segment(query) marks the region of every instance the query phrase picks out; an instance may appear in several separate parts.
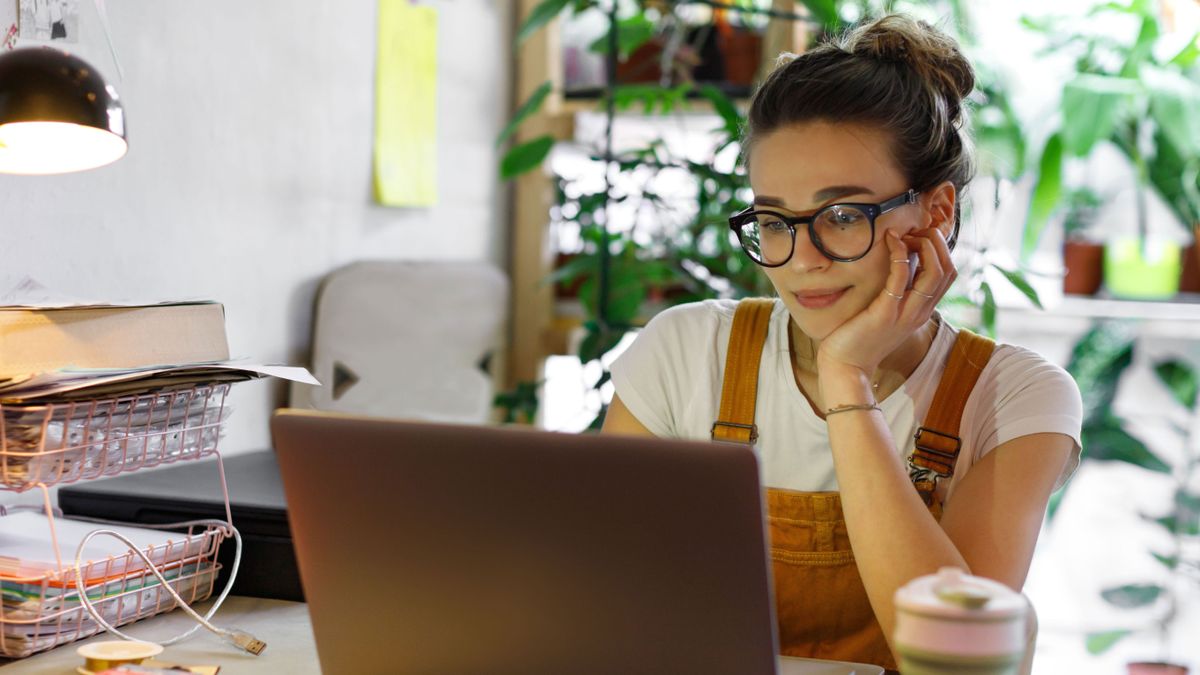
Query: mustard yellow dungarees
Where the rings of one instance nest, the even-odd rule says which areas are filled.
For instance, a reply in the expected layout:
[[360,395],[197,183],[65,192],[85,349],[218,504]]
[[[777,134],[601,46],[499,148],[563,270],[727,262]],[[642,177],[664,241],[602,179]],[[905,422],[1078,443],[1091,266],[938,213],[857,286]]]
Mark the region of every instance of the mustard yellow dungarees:
[[[769,487],[766,495],[780,650],[785,655],[872,663],[894,671],[897,667],[870,603],[854,560],[838,492],[806,493]],[[938,480],[950,478],[961,443],[957,435],[965,402],[994,349],[993,341],[961,329],[931,405],[930,411],[916,435],[916,449],[909,461],[910,478],[935,518],[940,519],[942,506],[934,491]],[[712,439],[751,444],[758,438],[754,419],[759,363],[774,303],[770,298],[741,300],[736,311],[727,354],[719,419],[713,426]]]

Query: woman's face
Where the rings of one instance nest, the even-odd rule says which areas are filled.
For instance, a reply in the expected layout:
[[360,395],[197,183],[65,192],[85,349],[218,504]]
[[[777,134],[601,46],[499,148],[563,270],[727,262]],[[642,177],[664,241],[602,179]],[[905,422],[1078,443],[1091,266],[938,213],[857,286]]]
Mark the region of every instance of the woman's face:
[[[884,132],[867,126],[813,122],[785,127],[758,138],[749,156],[749,174],[757,208],[766,208],[788,215],[810,215],[820,208],[835,203],[878,203],[903,193],[911,187],[891,157],[889,136]],[[797,226],[795,247],[791,259],[780,267],[763,269],[799,327],[810,338],[821,340],[865,308],[880,294],[892,264],[884,237],[887,230],[894,230],[900,235],[930,224],[925,195],[915,204],[905,205],[877,217],[874,243],[866,256],[852,262],[835,262],[825,257],[813,244],[804,225]]]

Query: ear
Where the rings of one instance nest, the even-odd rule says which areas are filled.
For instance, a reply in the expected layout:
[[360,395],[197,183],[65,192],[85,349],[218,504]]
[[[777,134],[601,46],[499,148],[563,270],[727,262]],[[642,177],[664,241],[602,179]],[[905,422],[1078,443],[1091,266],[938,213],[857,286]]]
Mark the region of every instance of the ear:
[[954,228],[955,214],[955,208],[957,201],[957,192],[953,184],[949,181],[945,181],[934,188],[925,192],[926,204],[926,211],[929,217],[927,225],[940,229],[944,237],[949,239]]

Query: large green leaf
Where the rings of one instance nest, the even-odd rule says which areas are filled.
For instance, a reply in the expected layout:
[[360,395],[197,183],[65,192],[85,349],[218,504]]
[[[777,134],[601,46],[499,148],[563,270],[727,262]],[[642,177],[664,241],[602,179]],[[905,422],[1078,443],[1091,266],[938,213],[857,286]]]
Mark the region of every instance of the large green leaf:
[[1157,523],[1171,533],[1187,537],[1193,537],[1200,536],[1200,525],[1195,518],[1189,517],[1182,520],[1173,515],[1159,518],[1150,518],[1150,520]]
[[981,313],[981,328],[986,336],[990,337],[994,337],[996,333],[996,313],[997,309],[994,295],[990,286],[987,282],[982,282],[980,288],[982,296]]
[[1160,381],[1168,388],[1175,400],[1190,411],[1195,408],[1199,383],[1196,371],[1184,362],[1177,360],[1156,363],[1154,369]]
[[495,144],[499,146],[512,135],[523,121],[540,109],[547,95],[551,92],[552,86],[551,81],[546,81],[533,92],[529,97],[518,109],[508,124],[496,139]]
[[728,96],[712,85],[703,85],[698,91],[713,104],[714,109],[723,120],[725,132],[732,137],[739,136],[745,123],[743,117]]
[[1074,346],[1066,369],[1076,381],[1082,394],[1084,425],[1089,426],[1107,422],[1111,416],[1111,410],[1121,378],[1133,361],[1133,334],[1127,323],[1103,322],[1090,329]]
[[516,38],[516,44],[520,45],[535,32],[557,16],[570,4],[570,0],[545,0],[533,9],[519,28]]
[[827,31],[836,31],[842,24],[838,10],[839,0],[799,0],[810,12],[817,20],[821,22]]
[[[655,35],[656,25],[642,13],[638,13],[622,19],[618,20],[618,53],[620,59],[625,60],[638,48],[647,42]],[[606,33],[591,43],[589,50],[595,53],[604,54],[609,53],[609,35]]]
[[1132,633],[1128,630],[1117,630],[1113,631],[1091,633],[1087,634],[1086,641],[1086,648],[1089,653],[1093,655],[1099,655],[1110,649],[1116,642]]
[[501,178],[507,180],[540,166],[549,154],[555,142],[554,138],[548,135],[544,135],[511,148],[501,161]]
[[1154,46],[1160,34],[1158,18],[1155,11],[1140,0],[1135,0],[1133,6],[1141,16],[1142,20],[1140,29],[1134,45],[1128,52],[1127,59],[1120,72],[1121,77],[1134,78],[1139,77],[1143,65],[1152,62]]
[[1163,133],[1185,158],[1200,155],[1200,117],[1196,114],[1200,107],[1200,84],[1180,74],[1163,69],[1146,67],[1142,73],[1150,93],[1150,111],[1154,120]]
[[1200,33],[1196,33],[1188,42],[1177,54],[1168,61],[1168,65],[1176,66],[1185,71],[1190,69],[1200,55]]
[[1163,587],[1152,584],[1134,584],[1105,589],[1101,593],[1102,598],[1115,606],[1125,609],[1132,609],[1152,605],[1165,591]]
[[996,264],[991,265],[997,270],[1015,287],[1039,309],[1044,309],[1036,291],[1029,283],[1021,272],[1017,270],[1008,270]]
[[1049,137],[1043,149],[1039,164],[1039,173],[1030,204],[1022,240],[1021,261],[1026,263],[1036,248],[1045,227],[1058,204],[1062,189],[1063,140],[1058,132]]
[[1092,460],[1105,461],[1120,461],[1152,471],[1167,474],[1171,474],[1171,467],[1150,451],[1143,443],[1126,432],[1116,420],[1105,423],[1085,426],[1082,433],[1082,445],[1085,456]]
[[624,336],[624,330],[616,330],[600,326],[596,321],[589,321],[584,323],[585,337],[581,342],[578,355],[582,363],[587,363],[599,358],[615,347]]
[[1077,75],[1064,87],[1062,97],[1062,110],[1063,120],[1061,133],[1064,151],[1079,157],[1086,156],[1097,142],[1108,138],[1112,135],[1123,103],[1139,93],[1138,81],[1122,78],[1084,73]]

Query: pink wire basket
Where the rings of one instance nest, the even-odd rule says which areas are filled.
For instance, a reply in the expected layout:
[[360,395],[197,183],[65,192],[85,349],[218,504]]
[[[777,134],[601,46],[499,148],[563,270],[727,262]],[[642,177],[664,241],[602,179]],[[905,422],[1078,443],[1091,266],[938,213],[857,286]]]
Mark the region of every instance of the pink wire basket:
[[[82,605],[76,585],[74,559],[60,568],[32,574],[25,570],[0,570],[0,656],[19,658],[95,634],[102,628]],[[88,599],[100,615],[111,625],[118,626],[174,609],[177,604],[137,554],[129,552],[82,564],[79,569]],[[210,598],[220,566],[216,561],[218,551],[227,531],[219,524],[192,526],[186,533],[164,533],[165,543],[142,549],[171,585],[189,605]]]
[[227,412],[225,401],[230,385],[223,383],[198,385],[187,388],[111,398],[36,405],[0,405],[0,488],[20,492],[39,485],[48,486],[108,476],[185,459],[197,459],[215,454]]

